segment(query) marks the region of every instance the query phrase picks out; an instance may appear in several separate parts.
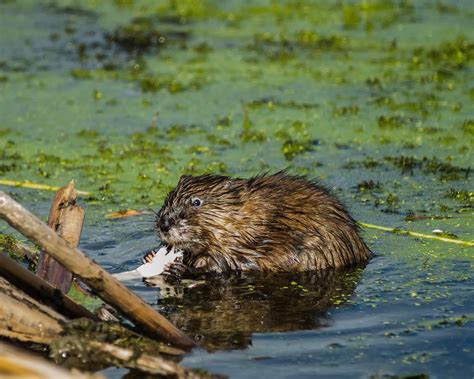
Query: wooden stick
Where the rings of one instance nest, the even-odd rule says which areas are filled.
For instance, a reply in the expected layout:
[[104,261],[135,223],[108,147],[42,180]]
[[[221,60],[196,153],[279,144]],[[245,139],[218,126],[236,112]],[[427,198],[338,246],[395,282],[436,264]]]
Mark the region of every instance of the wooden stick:
[[13,286],[3,278],[0,278],[0,335],[13,338],[16,333],[20,340],[32,341],[42,343],[49,343],[53,338],[58,336],[63,330],[62,323],[66,321],[64,317],[53,310],[45,306]]
[[40,300],[53,308],[57,311],[71,318],[76,318],[85,317],[97,321],[100,319],[85,308],[75,302],[67,296],[53,287],[48,283],[19,264],[4,254],[0,254],[0,275],[32,297]]
[[76,369],[72,372],[55,365],[38,355],[2,342],[0,342],[0,374],[2,377],[15,378],[34,378],[38,379],[59,378],[67,379],[70,378],[80,379],[93,378],[98,379],[104,377],[96,374],[92,375],[80,373]]
[[59,353],[69,356],[82,356],[83,359],[89,360],[88,353],[100,357],[100,359],[106,362],[111,361],[116,366],[134,369],[168,378],[200,378],[201,376],[197,374],[193,375],[186,374],[194,374],[191,370],[183,367],[169,359],[164,359],[158,354],[142,353],[139,349],[122,347],[106,342],[88,339],[84,337],[76,336],[66,336],[52,342],[50,351],[53,351],[53,357]]
[[88,285],[102,298],[113,306],[129,319],[134,321],[151,333],[156,334],[169,342],[185,349],[189,349],[196,345],[194,341],[184,334],[139,297],[114,278],[97,264],[87,257],[79,249],[70,247],[65,240],[60,237],[50,228],[5,193],[0,190],[0,217],[7,221],[11,226],[33,241],[72,272],[79,277]]
[[389,232],[396,234],[404,235],[408,235],[414,237],[426,239],[430,239],[466,246],[474,246],[474,242],[454,239],[433,235],[403,230],[375,225],[361,222],[358,222],[359,225],[363,227]]
[[[53,199],[48,219],[48,226],[68,242],[70,246],[77,247],[80,239],[84,217],[84,209],[76,204],[76,198],[77,198],[74,181],[72,179],[68,184],[57,191]],[[44,251],[42,251],[40,255],[37,271],[37,275],[48,282],[54,287],[65,293],[69,292],[73,277],[71,272]]]

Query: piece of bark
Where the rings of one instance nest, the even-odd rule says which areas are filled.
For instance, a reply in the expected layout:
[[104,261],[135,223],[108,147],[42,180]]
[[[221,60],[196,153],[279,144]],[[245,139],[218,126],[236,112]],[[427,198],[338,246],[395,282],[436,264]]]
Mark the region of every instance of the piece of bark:
[[69,379],[67,378],[82,379],[93,378],[98,379],[104,377],[96,374],[92,375],[82,373],[75,370],[69,371],[53,364],[40,356],[33,354],[25,350],[14,347],[4,342],[0,342],[0,377],[19,378],[34,378],[39,379],[60,378]]
[[58,313],[40,303],[26,294],[20,291],[3,278],[0,278],[0,335],[22,341],[33,342],[44,344],[48,344],[63,331],[62,323],[66,321],[64,317]]
[[85,317],[96,321],[100,319],[85,308],[75,302],[66,295],[13,260],[4,254],[0,254],[0,275],[32,297],[39,300],[43,303],[48,305],[55,309],[57,312],[61,313],[70,318],[74,318]]
[[[48,226],[69,243],[71,247],[76,247],[79,243],[84,217],[84,209],[76,204],[77,195],[74,186],[74,182],[72,179],[68,184],[57,191],[53,199],[48,219]],[[73,277],[71,272],[44,251],[42,251],[40,255],[37,271],[39,277],[44,279],[65,294],[69,291]]]
[[57,235],[54,231],[5,193],[0,190],[0,217],[7,221],[12,227],[16,229],[43,249],[81,279],[104,300],[113,306],[126,317],[152,334],[158,335],[170,343],[185,349],[190,349],[195,346],[195,342],[183,333],[138,296],[129,290],[106,271],[90,259],[80,250],[72,247],[63,239]]

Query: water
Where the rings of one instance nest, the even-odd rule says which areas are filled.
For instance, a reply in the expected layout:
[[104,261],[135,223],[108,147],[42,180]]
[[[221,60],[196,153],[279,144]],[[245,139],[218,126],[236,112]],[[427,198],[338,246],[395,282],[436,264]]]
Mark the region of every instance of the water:
[[[159,243],[154,235],[152,215],[110,221],[104,217],[111,210],[158,208],[181,174],[211,172],[242,176],[287,167],[293,172],[321,179],[348,207],[358,221],[428,233],[438,228],[463,240],[473,240],[472,148],[473,144],[473,4],[469,1],[363,1],[359,2],[307,1],[212,2],[208,1],[47,1],[0,1],[0,179],[26,180],[60,186],[75,177],[78,188],[94,194],[81,200],[87,213],[80,248],[111,272],[134,269],[144,253]],[[364,237],[376,255],[364,269],[321,277],[231,278],[184,290],[181,298],[165,298],[166,293],[133,280],[128,286],[165,313],[184,331],[201,339],[203,347],[185,357],[182,364],[236,377],[372,377],[424,374],[432,378],[472,378],[474,374],[474,289],[472,248],[364,229]],[[37,214],[46,217],[52,193],[1,186]],[[121,377],[124,371],[110,369],[106,376]]]

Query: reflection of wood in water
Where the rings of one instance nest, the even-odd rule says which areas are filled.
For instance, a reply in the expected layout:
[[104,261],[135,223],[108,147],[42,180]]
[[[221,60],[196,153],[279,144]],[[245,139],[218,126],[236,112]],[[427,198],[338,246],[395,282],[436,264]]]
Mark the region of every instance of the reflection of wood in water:
[[194,288],[184,288],[182,296],[163,299],[159,302],[169,313],[169,317],[176,326],[191,336],[203,335],[203,345],[209,350],[226,349],[243,349],[251,344],[251,334],[255,332],[278,332],[315,329],[330,325],[331,320],[327,313],[332,307],[345,303],[352,295],[359,281],[362,271],[362,267],[339,269],[328,269],[317,272],[310,272],[295,274],[262,275],[249,277],[237,277],[209,279]]

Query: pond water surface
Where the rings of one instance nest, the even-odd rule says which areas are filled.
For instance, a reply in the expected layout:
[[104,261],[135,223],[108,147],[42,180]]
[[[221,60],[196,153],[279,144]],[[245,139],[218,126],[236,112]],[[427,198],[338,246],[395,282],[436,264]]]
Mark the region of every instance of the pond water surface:
[[[78,188],[92,193],[81,200],[87,212],[80,248],[111,272],[134,269],[145,252],[158,245],[152,214],[113,220],[105,218],[109,212],[126,209],[157,209],[181,174],[210,172],[243,177],[284,168],[319,179],[341,199],[360,222],[431,234],[436,229],[453,239],[474,240],[472,153],[474,129],[473,32],[474,4],[470,1],[379,0],[365,1],[146,1],[142,0],[66,1],[2,0],[0,4],[0,178],[62,186],[74,177]],[[474,253],[473,247],[388,233],[366,228],[362,231],[375,256],[365,268],[275,277],[218,279],[190,288],[167,289],[146,286],[140,281],[127,282],[130,288],[167,315],[176,325],[202,342],[202,346],[184,358],[183,364],[238,378],[259,377],[314,377],[335,378],[408,376],[438,378],[472,378],[474,374]],[[45,220],[51,199],[50,192],[0,186]],[[103,372],[110,377],[122,377],[126,370],[110,369]],[[3,223],[0,230],[11,232]]]

